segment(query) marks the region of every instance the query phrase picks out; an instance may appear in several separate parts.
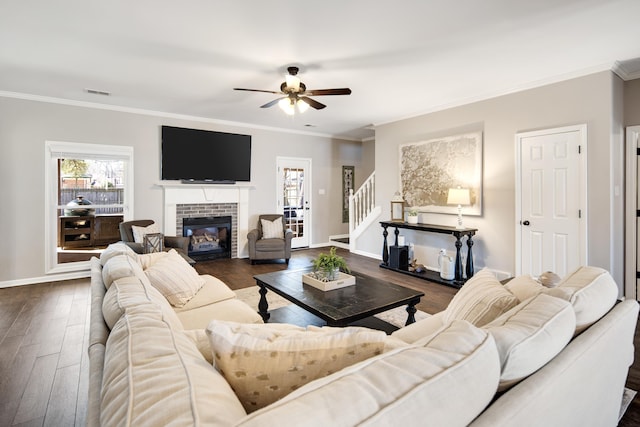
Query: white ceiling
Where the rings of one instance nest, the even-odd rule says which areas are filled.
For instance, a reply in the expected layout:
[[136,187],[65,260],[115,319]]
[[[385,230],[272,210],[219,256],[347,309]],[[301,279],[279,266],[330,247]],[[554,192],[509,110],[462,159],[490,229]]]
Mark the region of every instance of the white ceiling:
[[[372,126],[482,99],[612,68],[625,78],[640,78],[640,74],[640,14],[640,0],[316,0],[299,1],[285,0],[135,0],[98,1],[94,0],[0,0],[0,95],[49,97],[79,102],[96,103],[275,128],[360,139],[373,135]],[[233,87],[278,90],[288,65],[300,66],[300,77],[310,90],[349,86],[353,92],[351,96],[326,96],[314,98],[327,105],[326,109],[289,117],[276,107],[265,109],[258,108],[277,95],[232,91]],[[111,96],[87,94],[86,88],[110,92]]]

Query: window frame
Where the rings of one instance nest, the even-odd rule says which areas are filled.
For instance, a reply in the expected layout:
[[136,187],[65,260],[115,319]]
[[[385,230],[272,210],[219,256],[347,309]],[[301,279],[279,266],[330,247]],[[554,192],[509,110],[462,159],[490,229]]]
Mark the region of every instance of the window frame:
[[69,158],[112,160],[124,160],[124,188],[123,215],[124,221],[130,220],[133,216],[134,184],[133,162],[134,158],[134,147],[126,146],[82,143],[58,141],[45,141],[45,240],[45,274],[55,274],[89,270],[90,261],[59,263],[57,251],[58,221],[58,188],[59,184],[58,169],[58,159]]

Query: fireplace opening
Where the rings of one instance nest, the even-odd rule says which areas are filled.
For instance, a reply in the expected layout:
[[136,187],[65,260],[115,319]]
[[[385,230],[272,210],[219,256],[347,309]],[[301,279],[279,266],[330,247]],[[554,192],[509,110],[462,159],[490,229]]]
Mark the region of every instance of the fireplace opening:
[[232,226],[232,220],[231,216],[221,216],[217,217],[183,218],[183,237],[189,237],[189,248],[188,255],[196,261],[209,260],[221,258],[231,258]]

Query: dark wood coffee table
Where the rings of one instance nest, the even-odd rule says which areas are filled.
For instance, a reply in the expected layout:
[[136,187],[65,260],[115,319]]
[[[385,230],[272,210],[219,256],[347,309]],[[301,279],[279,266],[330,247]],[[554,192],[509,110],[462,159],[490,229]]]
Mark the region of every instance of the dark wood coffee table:
[[287,270],[257,275],[254,276],[260,292],[259,313],[265,322],[270,318],[266,296],[269,289],[307,311],[326,321],[328,326],[345,326],[351,323],[400,306],[407,305],[408,316],[406,325],[415,322],[416,305],[424,293],[387,282],[353,271],[350,274],[356,277],[356,284],[351,286],[329,291],[323,291],[309,285],[302,283],[302,275],[312,270],[309,269],[291,271]]

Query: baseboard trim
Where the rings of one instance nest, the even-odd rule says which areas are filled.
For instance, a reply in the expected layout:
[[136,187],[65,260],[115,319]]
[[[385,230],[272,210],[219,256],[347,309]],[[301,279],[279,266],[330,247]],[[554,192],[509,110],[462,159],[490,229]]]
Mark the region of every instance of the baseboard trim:
[[7,288],[12,287],[29,285],[41,283],[53,282],[69,280],[82,278],[86,278],[90,277],[90,270],[82,270],[84,271],[79,271],[59,274],[21,279],[5,281],[0,282],[0,288]]

